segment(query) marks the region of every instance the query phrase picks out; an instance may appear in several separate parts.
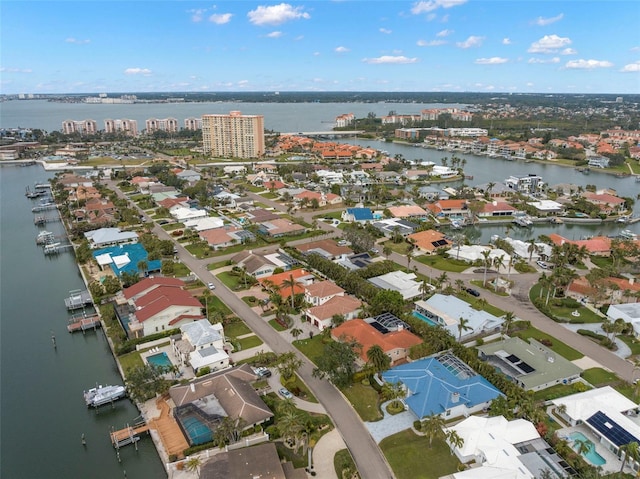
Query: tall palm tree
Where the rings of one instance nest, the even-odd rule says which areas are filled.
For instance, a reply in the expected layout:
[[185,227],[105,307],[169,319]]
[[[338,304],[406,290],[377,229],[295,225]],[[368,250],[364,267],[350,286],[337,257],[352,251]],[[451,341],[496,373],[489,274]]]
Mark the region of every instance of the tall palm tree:
[[460,317],[458,321],[457,328],[459,332],[458,342],[459,341],[461,340],[462,332],[465,331],[472,330],[472,327],[468,326],[469,320],[463,317]]
[[486,250],[481,252],[481,253],[483,257],[484,266],[484,270],[483,287],[486,286],[486,280],[487,272],[490,262],[490,257],[489,259],[490,254],[490,250]]
[[502,327],[503,333],[508,335],[511,328],[515,319],[515,315],[512,311],[507,311],[503,317],[503,323]]
[[446,440],[450,447],[450,451],[453,455],[453,449],[456,448],[461,449],[464,444],[464,439],[460,436],[458,434],[455,430],[451,429],[446,432]]
[[282,287],[284,288],[289,287],[291,291],[291,309],[293,310],[295,307],[294,303],[295,289],[296,282],[292,274],[290,274],[289,279],[285,279],[282,283]]
[[460,292],[461,292],[464,286],[464,281],[460,279],[456,279],[455,281],[455,285],[459,293]]
[[392,407],[399,407],[399,400],[406,396],[406,390],[401,382],[399,381],[395,383],[391,383],[385,382],[382,388],[382,396],[388,400],[392,400]]
[[427,281],[426,279],[422,281],[420,285],[420,291],[422,294],[422,299],[424,300],[426,296],[430,291],[431,290],[430,285]]
[[426,417],[421,420],[421,429],[429,439],[429,447],[433,446],[432,445],[433,438],[444,438],[445,436],[443,429],[445,422],[444,418],[442,416],[434,414]]
[[529,244],[527,250],[529,253],[529,262],[531,262],[533,253],[536,252],[537,248],[535,240],[535,238],[531,238],[528,242]]
[[624,453],[624,458],[623,458],[620,472],[621,474],[626,464],[629,460],[638,461],[640,457],[640,447],[638,443],[634,441],[629,443],[620,447],[620,448]]
[[381,346],[374,344],[366,351],[367,360],[372,366],[376,373],[378,373],[389,369],[391,361],[390,357],[385,353]]
[[444,284],[444,283],[448,281],[448,276],[447,272],[443,272],[437,279],[439,285],[441,288]]

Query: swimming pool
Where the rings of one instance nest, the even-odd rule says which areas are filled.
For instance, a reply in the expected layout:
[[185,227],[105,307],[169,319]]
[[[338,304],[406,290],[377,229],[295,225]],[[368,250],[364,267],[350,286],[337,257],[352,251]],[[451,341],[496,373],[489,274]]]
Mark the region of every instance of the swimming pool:
[[180,420],[185,431],[186,431],[190,438],[192,445],[197,445],[212,441],[213,437],[211,430],[202,422],[197,418],[193,416],[188,416],[180,418]]
[[427,323],[432,326],[436,326],[439,324],[434,321],[423,314],[417,311],[413,311],[412,314],[415,317]]
[[172,363],[168,356],[165,352],[162,352],[157,354],[151,355],[146,357],[147,362],[154,365],[167,368],[172,367]]
[[576,441],[585,441],[589,443],[589,448],[588,452],[582,454],[587,460],[596,466],[600,466],[605,464],[606,460],[596,452],[595,446],[593,442],[589,440],[580,432],[576,431],[569,435],[570,442],[575,451],[579,450],[579,446]]

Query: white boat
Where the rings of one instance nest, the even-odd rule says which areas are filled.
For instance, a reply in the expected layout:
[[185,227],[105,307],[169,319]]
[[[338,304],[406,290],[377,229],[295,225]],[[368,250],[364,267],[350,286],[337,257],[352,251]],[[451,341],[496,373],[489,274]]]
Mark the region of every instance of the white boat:
[[88,407],[98,407],[102,405],[107,404],[125,397],[126,395],[126,390],[124,386],[116,385],[110,385],[104,386],[100,385],[95,388],[92,388],[84,392],[85,401]]
[[625,229],[620,232],[619,236],[624,239],[634,240],[638,239],[638,234],[632,232],[631,230]]
[[513,222],[519,226],[524,227],[528,227],[533,225],[533,221],[527,216],[518,216],[514,218]]

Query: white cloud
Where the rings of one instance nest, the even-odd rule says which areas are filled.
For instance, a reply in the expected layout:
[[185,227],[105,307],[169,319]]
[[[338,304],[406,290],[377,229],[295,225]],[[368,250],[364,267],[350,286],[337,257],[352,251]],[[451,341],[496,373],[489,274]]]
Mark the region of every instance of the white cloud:
[[528,61],[529,64],[538,64],[553,63],[557,63],[561,62],[559,57],[554,57],[552,58],[546,59],[534,58],[530,58]]
[[238,86],[240,87],[244,87],[248,85],[249,83],[249,81],[247,80],[241,80],[238,82]]
[[207,9],[193,9],[186,11],[191,14],[191,20],[196,23],[201,22],[203,19],[203,15],[206,13]]
[[439,8],[443,8],[445,9],[461,5],[467,2],[467,0],[429,0],[425,1],[420,1],[415,3],[410,11],[414,14],[419,14],[426,13],[430,12]]
[[340,47],[337,47],[333,50],[337,53],[345,53],[350,51],[349,49],[343,46],[338,46]]
[[502,64],[508,62],[508,58],[496,57],[492,57],[490,58],[480,58],[476,59],[474,63],[479,64],[485,65],[489,65]]
[[534,84],[533,82],[527,82],[526,85],[527,87],[531,87],[535,85]]
[[465,41],[461,42],[457,42],[456,45],[460,48],[466,49],[467,48],[476,47],[481,45],[484,39],[484,37],[478,36],[469,36]]
[[312,18],[308,13],[303,11],[303,7],[294,7],[290,4],[282,3],[281,4],[269,6],[258,6],[255,10],[249,11],[247,15],[251,23],[255,25],[278,25],[293,20]]
[[419,60],[416,58],[408,58],[404,56],[381,56],[376,58],[366,58],[362,60],[364,63],[375,64],[408,64],[415,63]]
[[283,32],[279,31],[274,31],[266,35],[269,38],[280,38],[283,34]]
[[422,40],[418,40],[417,43],[418,46],[423,47],[439,46],[440,45],[446,44],[447,42],[443,40],[434,40],[428,41]]
[[576,60],[570,61],[566,63],[565,67],[569,69],[588,69],[605,68],[609,68],[613,66],[613,63],[607,61],[588,59],[590,60],[579,59],[581,60]]
[[640,51],[640,46],[636,46],[631,48],[630,47],[630,51]]
[[225,13],[223,14],[212,14],[209,18],[208,20],[213,23],[220,25],[225,24],[230,22],[233,15],[233,14],[229,13]]
[[384,28],[380,28],[379,31],[384,34],[391,34],[392,32],[392,30]]
[[4,67],[0,67],[0,73],[33,73],[32,69],[17,68],[13,68],[9,67],[10,68]]
[[560,37],[557,35],[553,34],[551,35],[546,35],[539,40],[531,44],[530,48],[528,50],[529,53],[553,53],[558,51],[566,47],[573,42],[567,37]]
[[541,17],[539,17],[532,22],[534,24],[540,26],[546,26],[562,20],[564,16],[564,14],[560,13],[560,14],[554,17],[547,18]]
[[636,61],[636,62],[629,64],[626,65],[619,71],[624,72],[640,72],[640,61]]
[[317,51],[313,53],[313,56],[320,56],[321,54],[321,53]]
[[454,33],[454,30],[446,29],[441,31],[436,34],[437,37],[445,37],[450,35]]
[[124,70],[124,74],[129,75],[141,75],[148,76],[152,74],[152,70],[145,68],[128,68]]
[[565,55],[573,55],[577,54],[577,51],[575,49],[571,48],[564,48],[560,53],[560,54]]
[[68,37],[70,38],[66,38],[65,41],[66,43],[79,44],[86,44],[90,43],[91,40],[87,39],[82,40],[74,38],[75,37]]
[[502,40],[502,44],[505,45],[511,45],[511,43],[512,43],[510,38],[506,37]]

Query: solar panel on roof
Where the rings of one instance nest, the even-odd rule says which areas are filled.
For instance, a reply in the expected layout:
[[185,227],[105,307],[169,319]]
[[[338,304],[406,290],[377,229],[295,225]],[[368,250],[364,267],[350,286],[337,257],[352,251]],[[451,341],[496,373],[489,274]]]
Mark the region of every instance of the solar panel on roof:
[[378,331],[383,334],[387,334],[389,331],[386,327],[376,321],[373,321],[373,322],[369,324]]
[[432,245],[436,247],[442,246],[447,244],[447,241],[443,239],[444,240],[439,240],[432,242]]
[[512,363],[516,363],[520,361],[520,358],[513,354],[511,354],[504,359],[506,359],[510,362]]
[[587,419],[587,423],[594,427],[599,432],[618,447],[624,445],[634,442],[640,443],[638,439],[614,421],[601,411],[599,411]]
[[535,368],[524,362],[521,362],[517,364],[517,367],[523,371],[524,373],[528,374],[535,371]]

